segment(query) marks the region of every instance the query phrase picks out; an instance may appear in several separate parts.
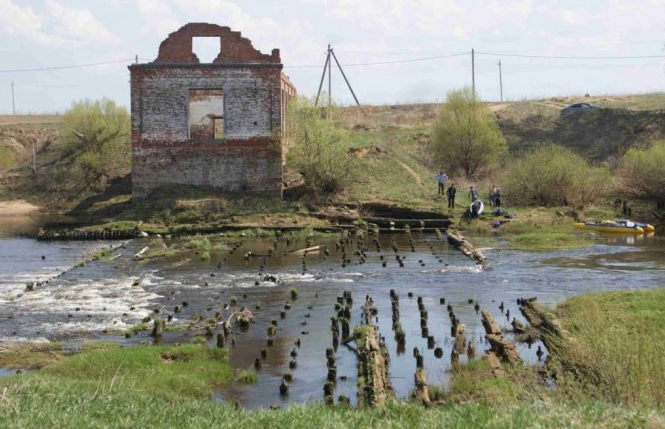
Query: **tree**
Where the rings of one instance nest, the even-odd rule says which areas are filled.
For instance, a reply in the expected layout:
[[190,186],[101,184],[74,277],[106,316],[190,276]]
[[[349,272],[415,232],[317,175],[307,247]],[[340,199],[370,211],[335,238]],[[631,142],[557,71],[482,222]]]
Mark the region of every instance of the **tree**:
[[76,102],[63,114],[63,129],[60,141],[66,168],[68,179],[79,182],[79,188],[102,185],[112,179],[125,174],[130,170],[131,164],[130,117],[126,109],[105,98],[97,101],[88,100]]
[[323,108],[314,107],[312,101],[304,97],[298,97],[289,108],[286,139],[292,147],[288,151],[288,161],[303,175],[307,189],[316,195],[330,194],[341,191],[352,179],[351,158],[348,151],[351,145],[349,132],[336,120],[337,114],[337,109],[333,107],[328,112]]
[[487,105],[479,100],[474,91],[469,88],[460,89],[448,93],[446,102],[442,105],[438,120],[435,124],[431,146],[434,158],[439,164],[444,166],[452,173],[461,173],[468,178],[473,177],[483,169],[493,167],[507,151],[507,143],[499,129],[494,115]]
[[529,153],[513,162],[509,167],[504,182],[504,192],[506,199],[517,205],[541,205],[546,206],[571,205],[583,205],[592,203],[610,184],[611,178],[608,169],[591,167],[586,160],[569,149],[551,144],[546,144],[535,149]]
[[652,143],[650,147],[646,148],[630,148],[619,164],[619,175],[623,180],[626,190],[638,196],[656,199],[660,206],[665,202],[665,140],[660,140]]

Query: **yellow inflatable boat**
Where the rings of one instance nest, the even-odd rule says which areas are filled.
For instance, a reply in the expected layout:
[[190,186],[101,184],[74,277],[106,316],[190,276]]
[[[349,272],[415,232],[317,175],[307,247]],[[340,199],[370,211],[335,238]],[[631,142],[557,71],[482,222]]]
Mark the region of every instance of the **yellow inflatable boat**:
[[652,233],[656,230],[652,225],[644,223],[639,223],[626,220],[617,220],[613,221],[592,221],[575,223],[574,226],[581,229],[588,229],[600,232],[621,234],[638,235],[646,233]]

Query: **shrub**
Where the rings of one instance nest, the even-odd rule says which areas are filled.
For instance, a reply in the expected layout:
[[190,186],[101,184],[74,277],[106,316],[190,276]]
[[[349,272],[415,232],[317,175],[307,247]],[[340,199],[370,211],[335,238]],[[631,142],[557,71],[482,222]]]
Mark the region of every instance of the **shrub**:
[[448,173],[461,173],[468,178],[475,176],[480,170],[492,168],[507,151],[507,143],[499,129],[494,114],[485,103],[482,103],[470,87],[448,93],[446,102],[442,105],[438,120],[434,126],[433,137],[430,148],[436,162],[448,169]]
[[73,188],[85,189],[89,187],[96,188],[104,185],[114,178],[127,174],[131,169],[130,142],[130,116],[125,108],[117,105],[112,100],[104,99],[96,101],[87,100],[73,103],[72,107],[63,114],[63,127],[64,131],[59,141],[62,153],[61,161],[63,168],[59,171],[60,179],[74,184]]
[[316,195],[321,195],[339,192],[347,186],[352,179],[351,174],[351,158],[348,152],[350,145],[350,134],[336,119],[337,115],[337,109],[333,107],[328,111],[313,106],[310,100],[300,97],[292,104],[288,116],[287,139],[293,146],[289,151],[288,161],[301,173],[305,181],[305,185],[309,191]]
[[629,150],[619,164],[619,174],[623,181],[627,191],[639,196],[653,198],[659,201],[665,201],[665,140],[661,140],[653,143],[650,147],[641,149],[633,148]]
[[611,181],[608,169],[591,167],[583,158],[570,150],[559,146],[551,145],[544,145],[516,160],[508,169],[504,184],[505,195],[511,203],[521,205],[541,205],[545,206],[568,205],[583,205],[592,203],[603,191]]

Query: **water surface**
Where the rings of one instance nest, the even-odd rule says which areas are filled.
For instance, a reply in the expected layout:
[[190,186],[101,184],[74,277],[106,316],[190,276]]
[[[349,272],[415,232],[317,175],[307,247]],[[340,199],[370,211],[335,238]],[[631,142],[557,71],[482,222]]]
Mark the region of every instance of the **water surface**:
[[[136,239],[97,261],[71,270],[83,257],[117,242],[37,242],[28,238],[0,237],[0,341],[108,339],[134,344],[154,341],[146,332],[125,340],[122,331],[147,316],[173,316],[172,325],[184,327],[199,315],[206,319],[220,311],[227,318],[231,311],[223,308],[234,299],[255,313],[255,321],[248,330],[234,332],[235,346],[227,345],[233,368],[250,368],[263,349],[268,352],[255,386],[234,385],[217,393],[219,399],[233,399],[248,407],[321,399],[326,375],[325,348],[333,346],[329,318],[335,314],[335,301],[347,289],[353,293],[352,326],[360,322],[360,308],[366,295],[372,296],[379,311],[377,321],[391,355],[390,376],[398,396],[407,396],[412,388],[415,365],[412,348],[417,347],[424,356],[429,383],[447,385],[450,375],[450,321],[446,305],[440,305],[440,298],[452,305],[458,318],[467,325],[467,340],[474,343],[479,355],[487,347],[479,317],[469,299],[490,310],[501,326],[508,330],[513,316],[523,321],[516,304],[516,298],[536,296],[545,305],[554,305],[567,297],[591,291],[662,287],[665,271],[665,243],[657,237],[640,240],[613,239],[582,249],[552,252],[488,251],[489,264],[483,269],[453,249],[435,235],[412,232],[413,251],[407,235],[395,235],[405,266],[400,267],[390,246],[392,235],[380,235],[382,253],[376,251],[370,240],[365,264],[360,264],[354,248],[346,252],[353,262],[343,267],[336,237],[313,240],[331,249],[329,259],[322,254],[308,255],[303,272],[303,257],[288,252],[306,246],[304,239],[294,241],[289,248],[281,237],[272,257],[243,257],[248,252],[267,256],[274,239],[225,238],[226,248],[212,253],[210,261],[202,261],[195,251],[168,258],[136,262],[131,256],[145,245],[162,245],[155,241]],[[345,394],[355,401],[357,360],[352,350],[342,345],[336,350],[338,375],[347,378],[338,380],[335,395]],[[393,337],[389,293],[392,288],[400,295],[401,324],[407,333],[406,350],[399,354]],[[421,335],[416,297],[421,296],[429,313],[429,329],[445,356],[438,360]],[[279,397],[280,376],[289,369],[290,354],[298,337],[301,341],[289,397]],[[161,343],[188,342],[201,331],[185,329],[166,333]],[[539,365],[535,352],[539,342],[530,346],[518,344],[524,361]],[[266,347],[266,329],[274,318],[279,322],[274,347]],[[27,282],[44,282],[32,292],[25,291]],[[242,245],[230,256],[228,248],[242,240]],[[298,289],[298,298],[294,302],[289,295],[290,288]],[[285,319],[279,317],[287,301],[290,305]],[[510,316],[498,308],[502,301]],[[178,314],[174,309],[187,303]]]

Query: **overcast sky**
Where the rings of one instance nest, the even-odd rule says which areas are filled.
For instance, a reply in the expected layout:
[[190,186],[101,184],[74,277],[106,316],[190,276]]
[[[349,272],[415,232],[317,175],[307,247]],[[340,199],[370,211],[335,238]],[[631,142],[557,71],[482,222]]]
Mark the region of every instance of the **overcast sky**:
[[[272,48],[280,48],[286,74],[290,75],[300,93],[312,96],[318,87],[327,43],[332,44],[361,103],[376,104],[442,101],[449,90],[471,84],[471,47],[480,53],[476,56],[476,87],[483,100],[499,100],[498,59],[502,61],[504,98],[512,100],[574,94],[612,94],[659,91],[665,89],[665,0],[269,0],[0,0],[0,113],[11,113],[11,82],[15,82],[16,110],[21,113],[63,111],[76,99],[109,97],[124,105],[129,105],[128,60],[138,55],[141,62],[155,60],[160,41],[187,22],[210,22],[231,27],[253,41],[255,47],[268,54]],[[353,101],[338,71],[333,73],[333,96],[343,104]],[[560,59],[527,57],[532,56],[661,56],[654,58],[622,59]],[[112,64],[49,71],[5,72],[11,70],[88,64],[120,60]],[[408,62],[394,62],[459,53],[463,55]],[[377,62],[393,63],[357,66],[352,64]],[[202,55],[214,56],[203,48]]]

